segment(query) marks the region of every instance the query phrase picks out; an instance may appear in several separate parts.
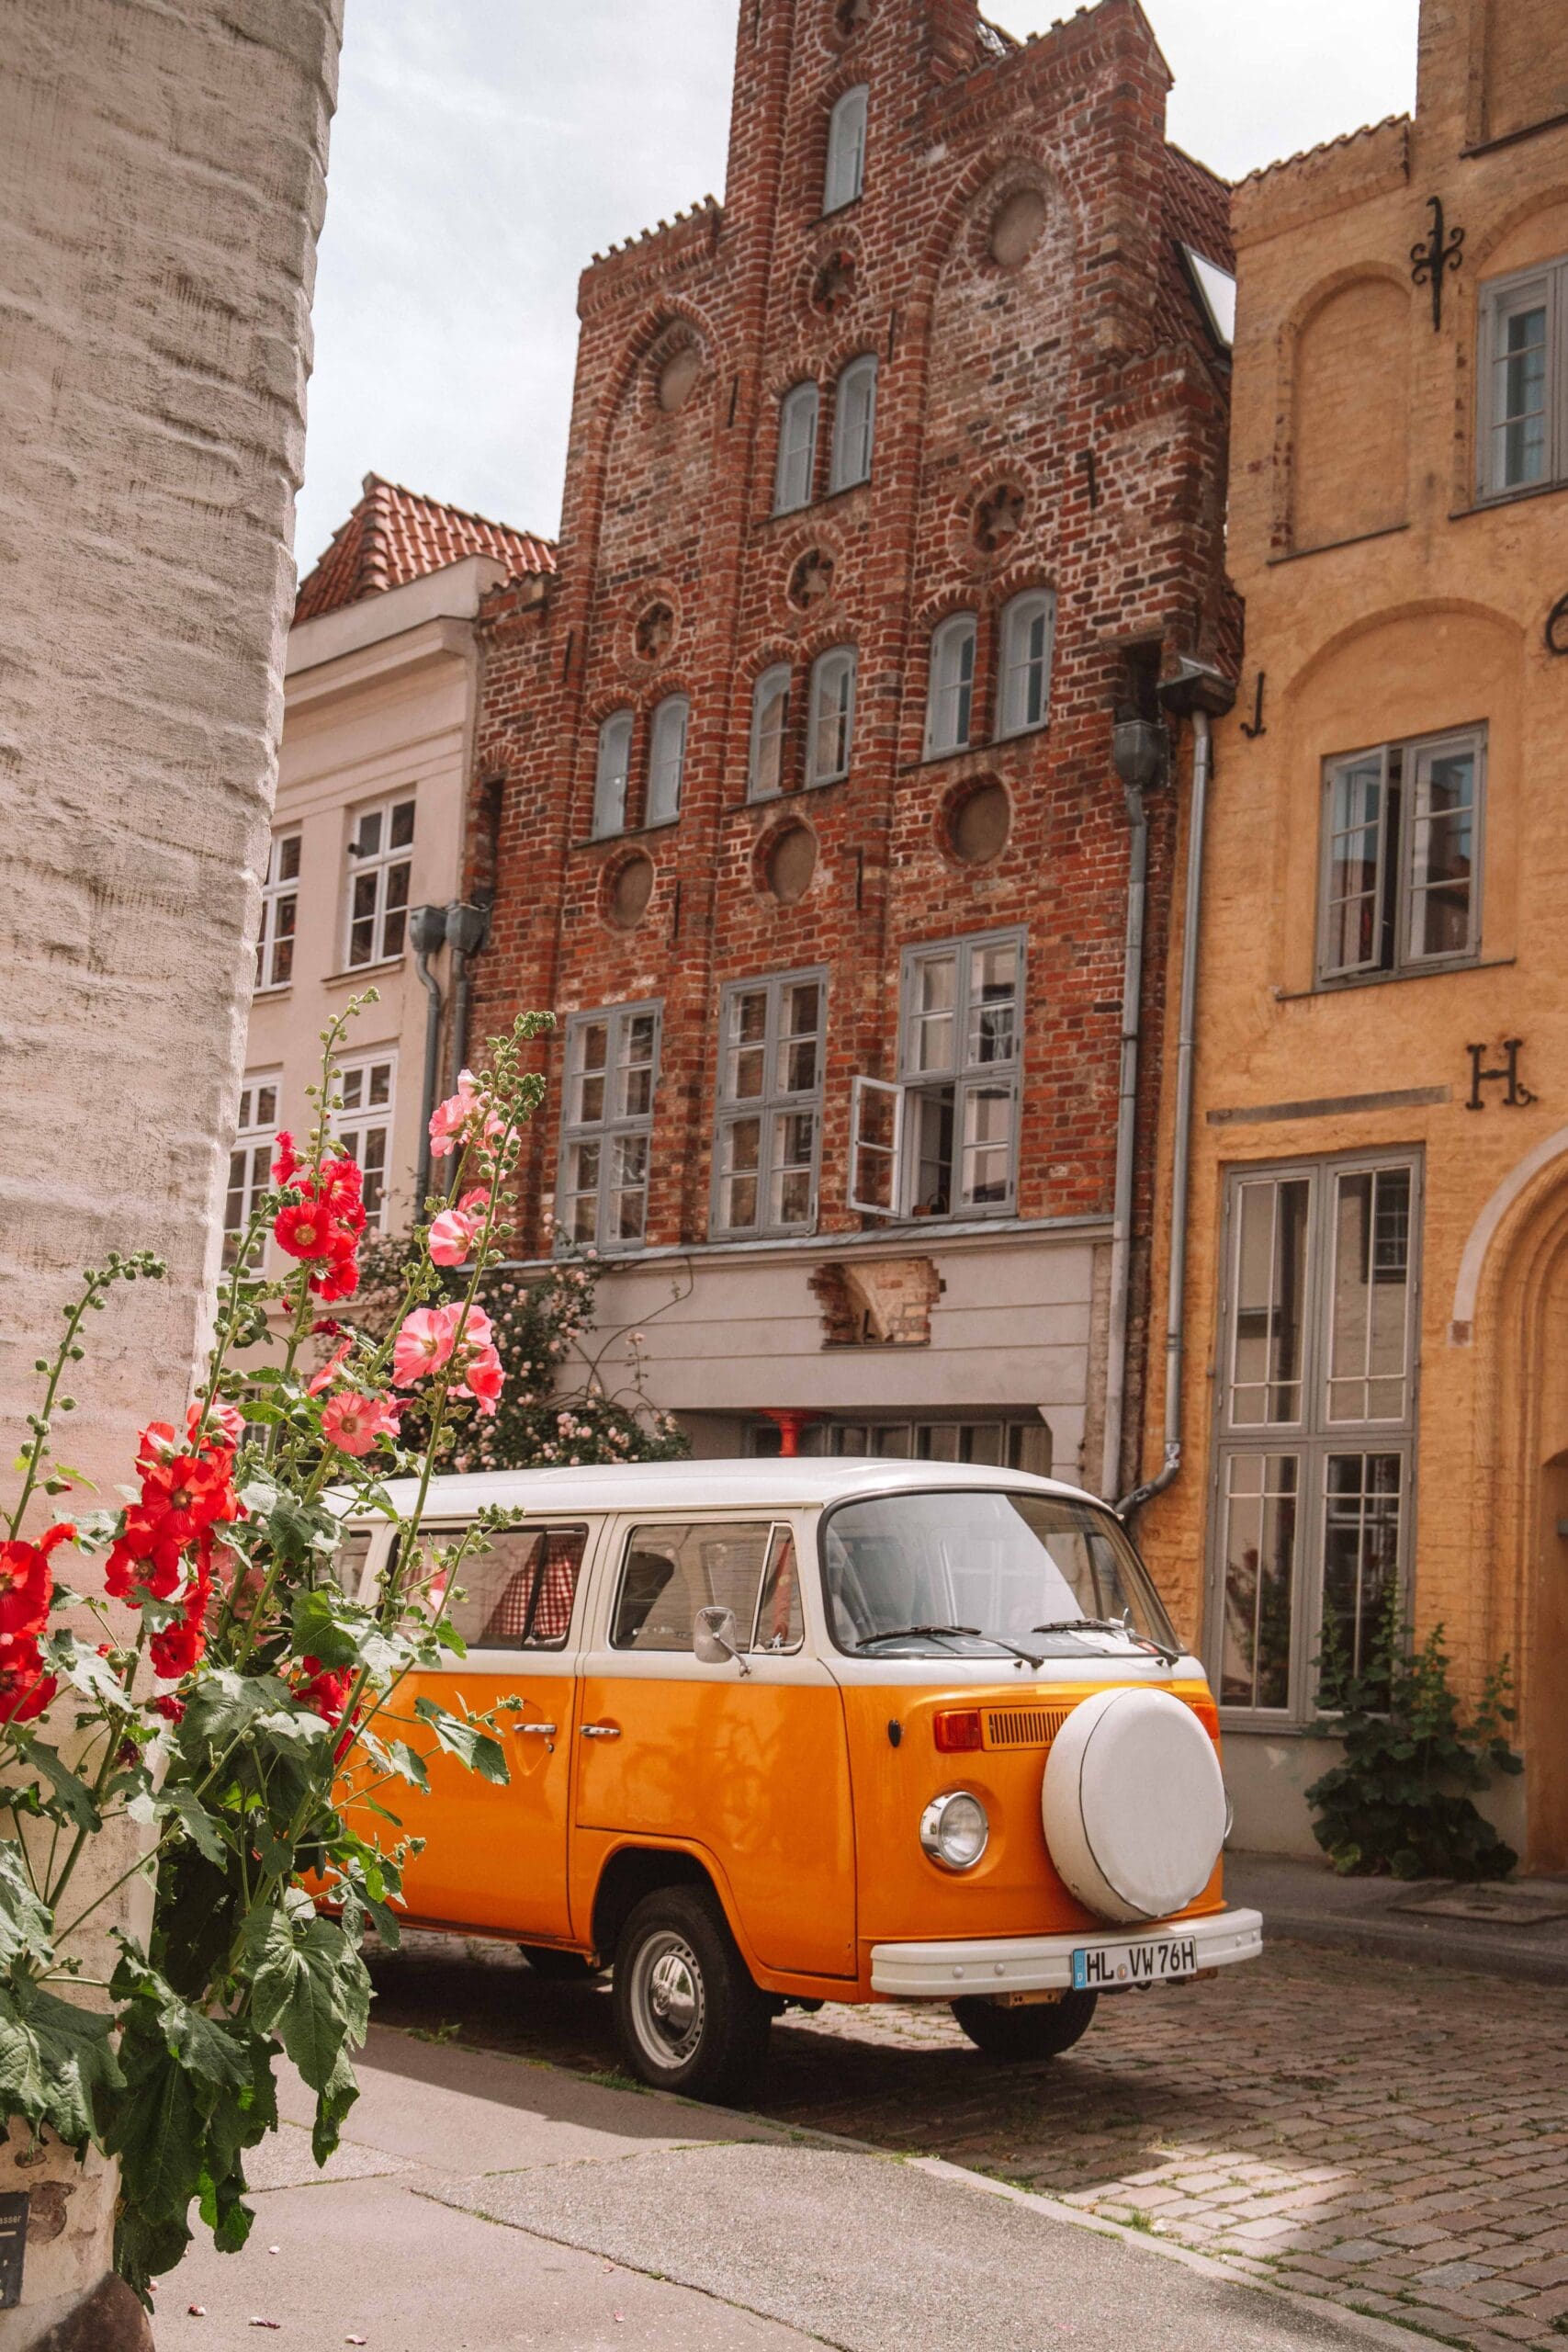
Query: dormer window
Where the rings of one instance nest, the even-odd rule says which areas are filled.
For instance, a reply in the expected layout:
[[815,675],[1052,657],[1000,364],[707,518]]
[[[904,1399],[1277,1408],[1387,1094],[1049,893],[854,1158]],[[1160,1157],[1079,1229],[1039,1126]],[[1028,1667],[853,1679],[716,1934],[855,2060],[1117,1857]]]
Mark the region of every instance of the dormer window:
[[809,504],[814,496],[819,400],[818,388],[815,382],[801,382],[787,392],[781,403],[774,505],[775,514],[791,512]]
[[835,104],[829,119],[823,210],[826,215],[838,211],[859,198],[863,190],[868,115],[868,89],[863,84],[847,90]]

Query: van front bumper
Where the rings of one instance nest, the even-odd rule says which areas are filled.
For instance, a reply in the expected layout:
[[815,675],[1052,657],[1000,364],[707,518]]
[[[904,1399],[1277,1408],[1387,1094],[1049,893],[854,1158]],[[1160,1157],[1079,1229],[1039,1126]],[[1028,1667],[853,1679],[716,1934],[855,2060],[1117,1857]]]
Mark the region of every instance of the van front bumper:
[[1258,1958],[1262,1945],[1262,1917],[1257,1910],[1236,1908],[1202,1917],[1110,1929],[1037,1937],[874,1944],[871,1953],[872,1990],[891,1998],[951,2000],[1026,1991],[1070,1990],[1074,1982],[1074,1952],[1190,1938],[1195,1947],[1198,1972]]

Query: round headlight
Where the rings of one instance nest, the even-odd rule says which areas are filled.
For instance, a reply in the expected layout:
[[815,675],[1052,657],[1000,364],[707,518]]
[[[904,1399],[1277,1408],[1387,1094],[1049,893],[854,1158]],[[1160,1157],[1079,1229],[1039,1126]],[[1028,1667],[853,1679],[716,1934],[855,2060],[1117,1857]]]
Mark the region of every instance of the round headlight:
[[919,1827],[920,1843],[928,1858],[952,1871],[966,1871],[979,1862],[987,1848],[989,1832],[988,1815],[979,1799],[967,1791],[947,1792],[932,1799],[923,1813]]

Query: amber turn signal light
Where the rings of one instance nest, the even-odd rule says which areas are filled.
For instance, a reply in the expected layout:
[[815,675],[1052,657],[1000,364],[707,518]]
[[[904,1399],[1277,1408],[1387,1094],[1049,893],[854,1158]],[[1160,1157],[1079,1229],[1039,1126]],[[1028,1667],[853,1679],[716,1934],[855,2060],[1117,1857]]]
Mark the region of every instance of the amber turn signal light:
[[934,1736],[936,1749],[945,1753],[978,1751],[983,1744],[981,1714],[978,1710],[941,1711],[934,1716]]

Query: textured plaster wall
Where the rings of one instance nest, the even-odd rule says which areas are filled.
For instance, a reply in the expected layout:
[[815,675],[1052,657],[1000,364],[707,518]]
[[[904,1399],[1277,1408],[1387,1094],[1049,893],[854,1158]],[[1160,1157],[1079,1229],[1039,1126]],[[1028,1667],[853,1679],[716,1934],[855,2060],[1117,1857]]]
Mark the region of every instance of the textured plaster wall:
[[[68,1452],[101,1481],[123,1477],[137,1423],[179,1411],[206,1329],[218,1244],[214,1213],[243,1048],[261,855],[274,786],[284,642],[292,599],[291,506],[300,469],[310,293],[341,23],[341,0],[0,0],[0,833],[6,848],[0,953],[0,1461],[17,1453],[35,1356],[82,1260],[153,1243],[171,1265],[161,1292],[132,1292],[98,1320]],[[92,2173],[72,2177],[67,2223],[29,2244],[24,2310],[0,2318],[0,2348],[22,2346],[104,2267],[107,2203]]]

